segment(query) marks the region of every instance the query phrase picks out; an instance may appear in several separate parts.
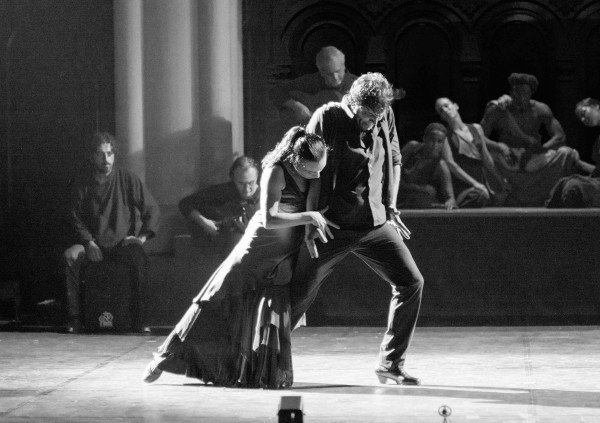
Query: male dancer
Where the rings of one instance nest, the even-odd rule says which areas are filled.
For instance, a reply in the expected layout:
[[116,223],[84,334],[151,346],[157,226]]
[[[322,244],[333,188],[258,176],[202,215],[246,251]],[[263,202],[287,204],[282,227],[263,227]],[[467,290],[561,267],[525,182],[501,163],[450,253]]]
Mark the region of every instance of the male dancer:
[[[307,207],[320,210],[327,206],[326,217],[339,225],[342,229],[334,231],[334,238],[319,244],[318,252],[313,232],[307,233],[306,241],[308,248],[301,251],[291,285],[292,312],[293,324],[297,322],[313,301],[323,281],[347,255],[354,254],[362,260],[382,278],[392,286],[393,294],[390,305],[387,330],[380,348],[379,362],[375,372],[382,384],[389,378],[399,384],[419,385],[420,380],[409,375],[404,369],[405,358],[416,324],[422,298],[423,278],[403,240],[411,235],[400,219],[400,213],[395,207],[400,178],[401,156],[393,112],[390,106],[394,98],[392,86],[381,73],[369,73],[357,78],[341,102],[324,105],[314,113],[306,130],[321,135],[331,149],[327,165],[322,173],[320,193],[311,192]],[[309,262],[311,256],[318,259],[317,266]]]

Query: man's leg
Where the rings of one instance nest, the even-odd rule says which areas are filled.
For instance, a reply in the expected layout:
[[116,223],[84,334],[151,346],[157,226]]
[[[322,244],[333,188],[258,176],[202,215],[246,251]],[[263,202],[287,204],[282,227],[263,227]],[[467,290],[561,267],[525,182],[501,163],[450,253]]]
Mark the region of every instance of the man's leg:
[[73,333],[78,332],[81,328],[81,289],[80,274],[82,266],[87,262],[85,247],[79,244],[75,244],[69,248],[64,252],[63,257],[65,264],[66,288],[67,324],[67,331]]
[[110,253],[112,258],[127,265],[129,271],[129,275],[131,291],[131,297],[130,308],[132,323],[132,331],[136,332],[140,332],[144,330],[145,312],[145,308],[146,292],[148,284],[149,259],[142,246],[135,243],[133,243],[123,247],[119,246],[114,248]]
[[408,376],[403,369],[407,351],[415,329],[421,303],[423,284],[423,278],[402,238],[391,225],[385,224],[363,237],[354,252],[372,269],[383,279],[391,285],[393,295],[390,303],[387,329],[380,348],[378,369],[390,372],[392,376],[400,376],[393,379],[399,382],[418,384],[420,380]]
[[353,245],[359,237],[361,232],[337,230],[334,233],[335,238],[330,240],[326,243],[317,242],[317,246],[319,254],[319,259],[312,259],[306,247],[302,245],[293,273],[292,279],[290,285],[290,293],[292,312],[292,327],[294,328],[298,322],[306,312],[315,299],[322,284],[326,277],[333,271],[335,267],[349,252]]

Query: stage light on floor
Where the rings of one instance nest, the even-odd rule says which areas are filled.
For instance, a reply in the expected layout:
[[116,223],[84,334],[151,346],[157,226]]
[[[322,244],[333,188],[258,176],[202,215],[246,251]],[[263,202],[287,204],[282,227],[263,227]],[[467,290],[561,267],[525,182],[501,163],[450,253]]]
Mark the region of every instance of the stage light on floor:
[[445,405],[441,405],[438,410],[438,414],[444,418],[443,423],[449,423],[449,417],[450,417],[452,413],[452,409],[449,406]]
[[278,421],[280,423],[303,423],[303,405],[301,396],[282,396],[280,402],[278,416],[279,416]]

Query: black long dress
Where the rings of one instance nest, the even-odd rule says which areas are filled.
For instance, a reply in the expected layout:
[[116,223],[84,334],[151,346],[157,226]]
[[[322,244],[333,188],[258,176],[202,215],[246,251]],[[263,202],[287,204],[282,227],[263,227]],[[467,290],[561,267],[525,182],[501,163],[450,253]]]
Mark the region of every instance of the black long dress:
[[[291,331],[289,287],[292,272],[303,237],[303,226],[272,230],[265,229],[261,223],[262,215],[260,210],[250,221],[243,237],[227,258],[213,274],[193,301],[191,306],[156,353],[163,361],[160,367],[165,371],[200,379],[206,383],[224,386],[238,386],[277,389],[290,387],[293,382],[293,375],[291,355]],[[282,191],[279,209],[288,213],[305,211],[306,197],[283,165],[286,186]]]

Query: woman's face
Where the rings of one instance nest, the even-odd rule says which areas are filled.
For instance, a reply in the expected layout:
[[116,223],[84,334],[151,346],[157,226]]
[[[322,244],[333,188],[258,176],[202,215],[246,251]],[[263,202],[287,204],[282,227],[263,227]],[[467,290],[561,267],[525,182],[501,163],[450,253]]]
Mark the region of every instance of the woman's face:
[[458,115],[458,105],[447,98],[441,98],[436,101],[435,105],[435,109],[437,113],[441,119],[447,122],[451,121],[454,117]]
[[438,130],[431,130],[423,140],[424,144],[424,151],[427,157],[436,158],[441,158],[443,146],[446,139],[446,135],[442,132]]
[[317,161],[312,161],[301,159],[296,163],[294,163],[294,170],[302,177],[306,179],[315,179],[320,177],[320,173],[326,165],[327,155],[326,153]]
[[585,106],[578,108],[577,113],[577,117],[578,115],[580,121],[586,126],[592,127],[595,126],[600,126],[600,107],[592,105],[590,106]]

